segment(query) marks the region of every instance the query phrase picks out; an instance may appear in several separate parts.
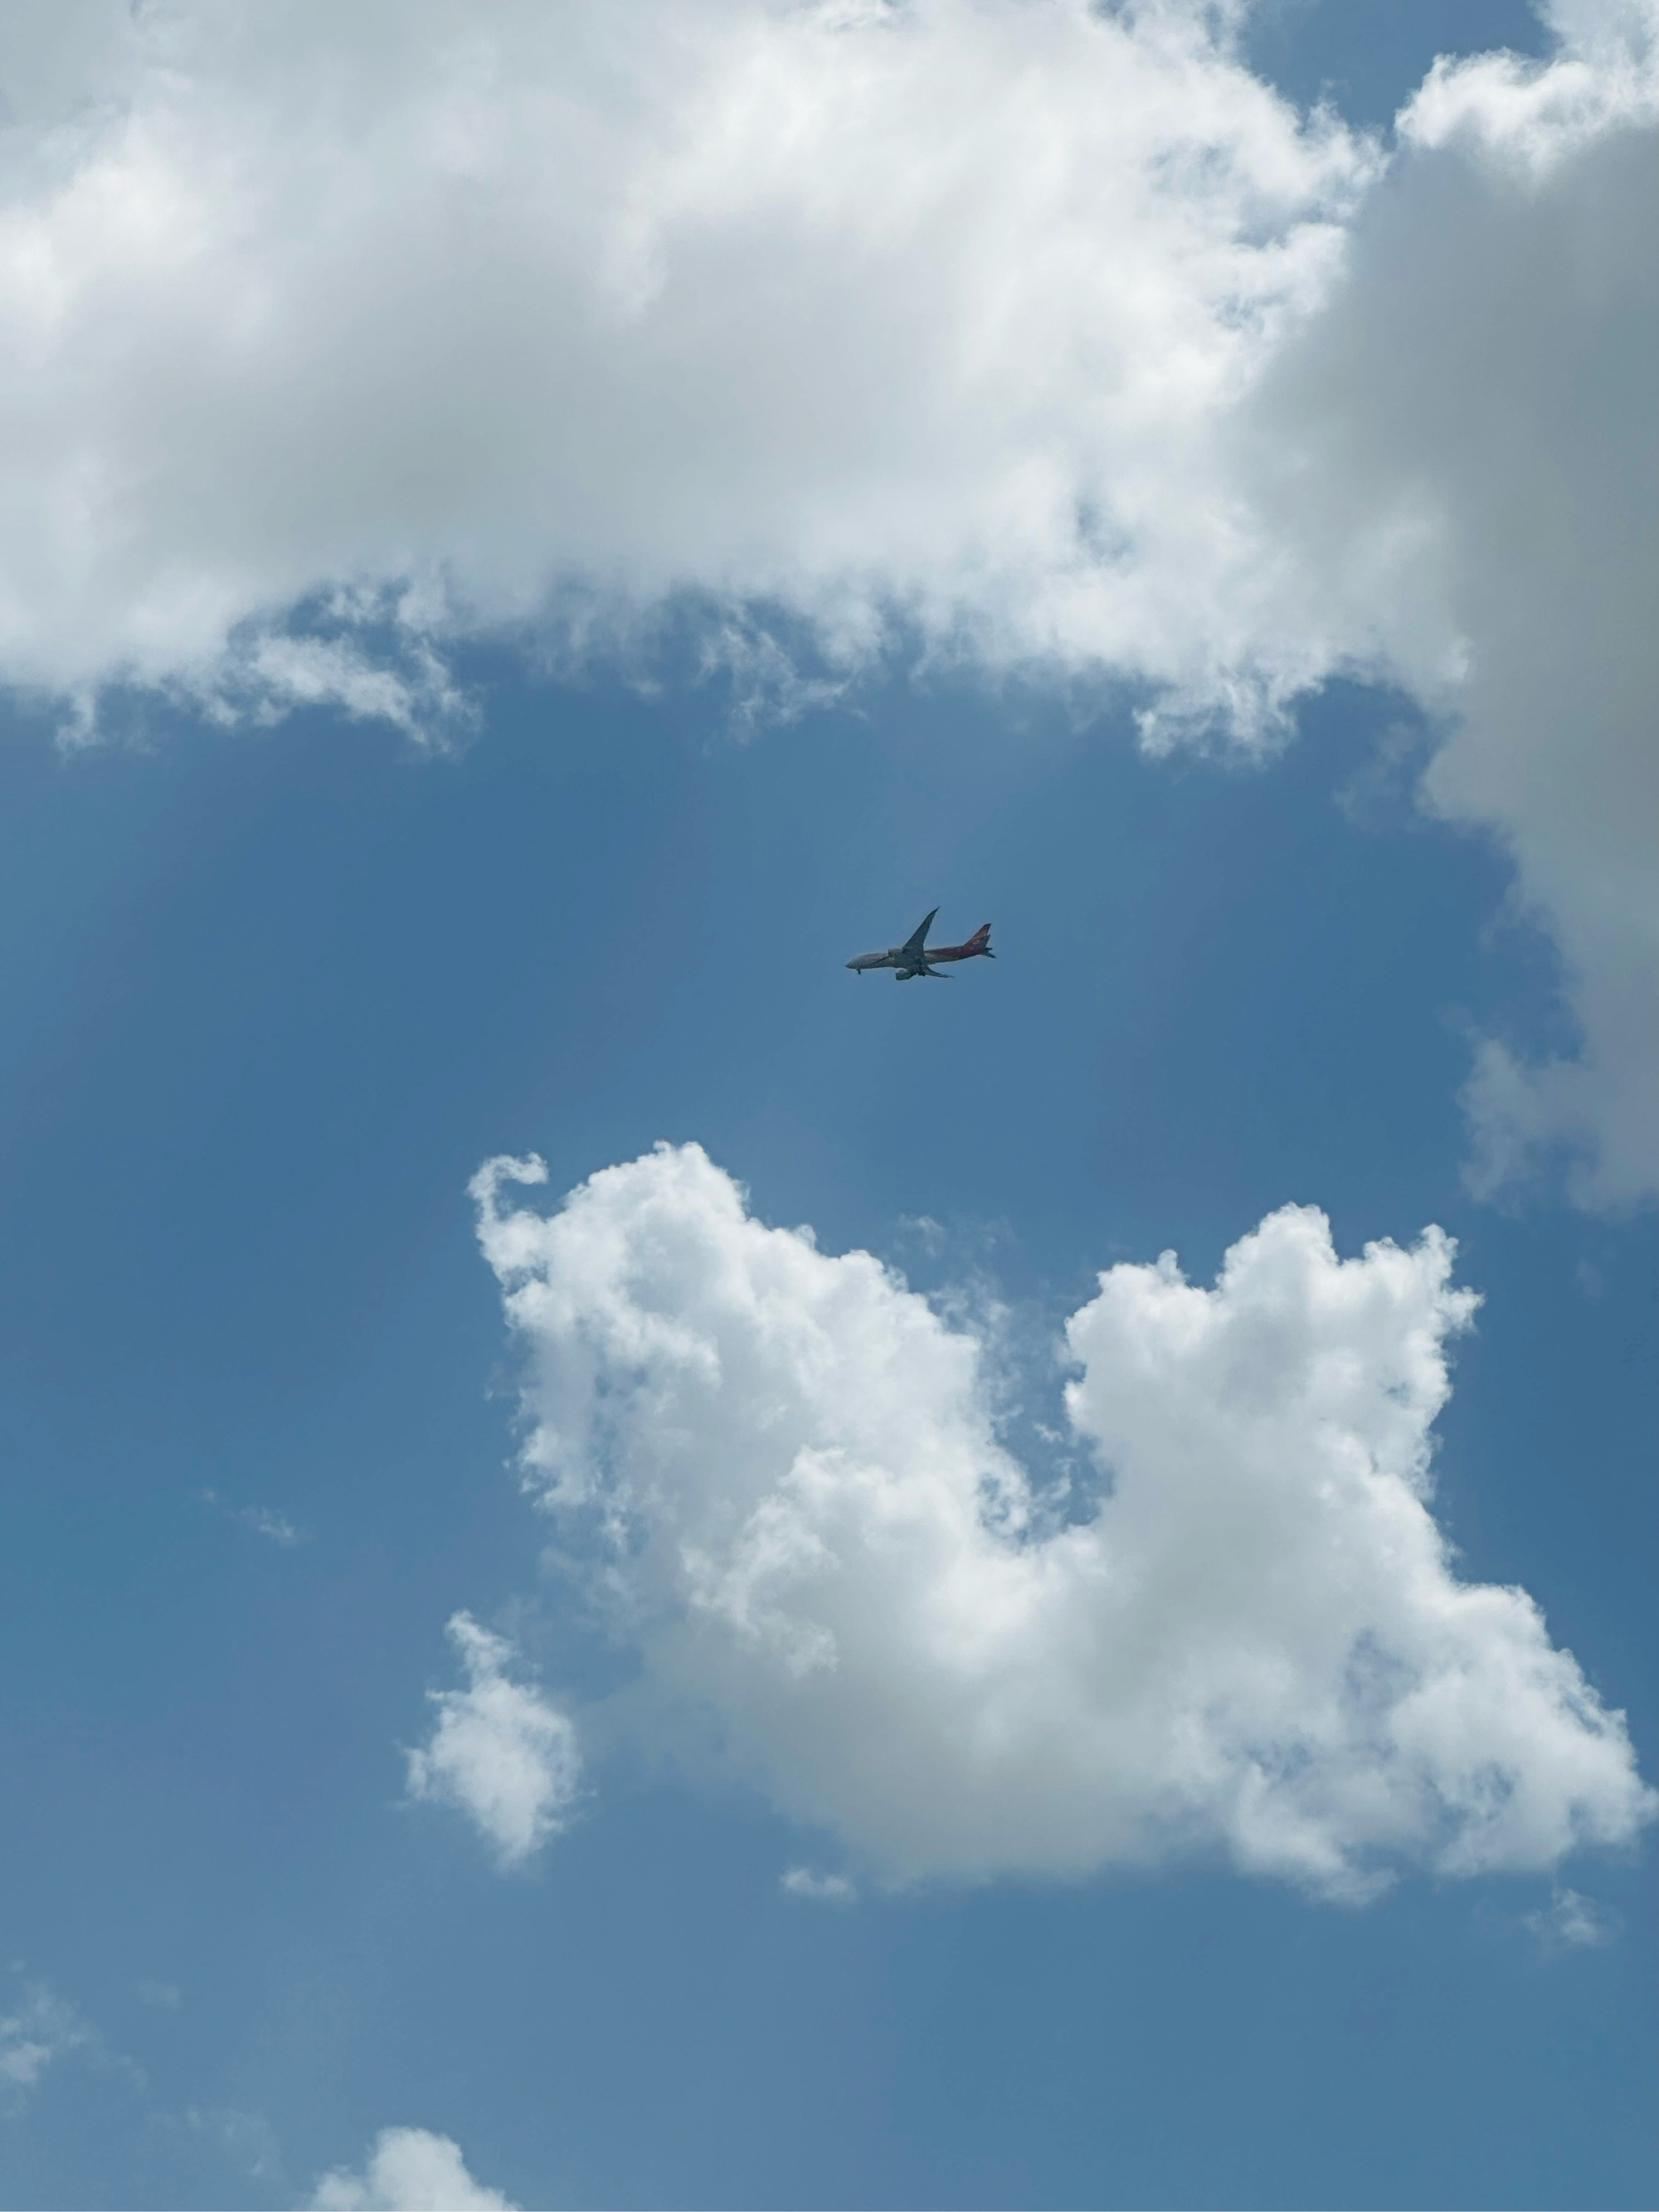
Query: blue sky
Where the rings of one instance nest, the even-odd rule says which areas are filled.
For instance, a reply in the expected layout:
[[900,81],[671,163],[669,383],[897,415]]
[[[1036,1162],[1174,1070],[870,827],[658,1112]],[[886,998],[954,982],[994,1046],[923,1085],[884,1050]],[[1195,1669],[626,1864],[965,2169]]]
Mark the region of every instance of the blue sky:
[[[1397,242],[1435,230],[1486,264],[1493,224],[1553,283],[1578,270],[1584,356],[1641,386],[1650,276],[1619,180],[1652,158],[1639,32],[1610,13],[1573,34],[1614,90],[1555,117],[1553,80],[1479,63],[1387,149],[1261,149],[1248,67],[1382,127],[1441,52],[1559,55],[1525,10],[1396,10],[1384,27],[1329,5],[1247,22],[1241,62],[1155,27],[1109,51],[1079,10],[940,5],[917,13],[952,70],[978,41],[1079,38],[1097,100],[1189,80],[1234,164],[1255,161],[1249,219],[1116,203],[1133,331],[1194,226],[1279,222],[1307,267],[1267,307],[1197,427],[1152,428],[1159,503],[1236,517],[1241,562],[1210,567],[1204,529],[1163,544],[1138,491],[1079,538],[1121,533],[1077,602],[1073,570],[1033,523],[1007,574],[957,557],[974,499],[952,447],[916,463],[915,542],[863,496],[774,509],[788,425],[720,415],[716,356],[680,331],[655,398],[625,335],[618,384],[638,375],[641,472],[536,459],[578,518],[702,438],[758,463],[705,573],[670,519],[571,537],[514,506],[451,512],[448,462],[410,447],[397,495],[330,460],[368,438],[325,404],[357,375],[351,309],[266,335],[314,414],[316,484],[260,495],[269,540],[242,540],[143,379],[202,301],[147,322],[188,259],[185,201],[161,197],[138,307],[90,271],[83,330],[140,365],[131,420],[90,376],[46,420],[15,384],[9,452],[99,452],[132,465],[137,537],[8,546],[0,752],[8,1982],[0,1989],[0,2199],[16,2205],[1644,2205],[1657,2188],[1653,1451],[1658,1101],[1621,1009],[1641,1007],[1654,873],[1647,629],[1607,588],[1599,631],[1557,587],[1604,556],[1573,534],[1637,419],[1557,407],[1559,288],[1495,397],[1472,267],[1468,331]],[[998,1450],[1030,1486],[1024,1534],[974,1537],[980,1588],[1131,1501],[1311,1495],[1344,1413],[1314,1419],[1290,1377],[1334,1276],[1215,1291],[1254,1350],[1246,1383],[1215,1383],[1137,1273],[1169,1250],[1210,1286],[1230,1251],[1286,1206],[1322,1208],[1366,1316],[1322,1344],[1348,1363],[1391,1520],[1344,1522],[1328,1588],[1286,1592],[1267,1573],[1242,1612],[1204,1519],[1170,1505],[1154,1626],[1124,1632],[1121,1666],[1173,1621],[1218,1671],[1204,1724],[1297,1622],[1286,1650],[1508,1686],[1434,1741],[1326,1735],[1323,1661],[1289,1657],[1272,1722],[1215,1722],[1219,1760],[1261,1757],[1272,1818],[1194,1781],[1113,1675],[1049,1672],[1041,1619],[1001,1656],[969,1709],[989,1766],[958,1753],[957,1690],[905,1638],[947,1583],[842,1518],[801,1536],[799,1470],[871,1454],[871,1497]],[[191,167],[204,115],[264,145],[258,38],[188,46],[180,106],[143,38],[90,14],[82,61],[40,53],[13,108],[61,167],[7,185],[19,224],[49,223],[129,124]],[[570,1218],[628,1255],[627,1280],[551,1242],[526,1277],[572,1313],[512,1324],[480,1252],[468,1182],[485,1160],[538,1155],[547,1186],[504,1200]],[[1419,1310],[1364,1249],[1438,1224],[1478,1314],[1437,1308],[1451,1395],[1440,1410]],[[948,940],[994,923],[994,964],[922,994],[842,967],[930,908]],[[418,101],[316,141],[419,213]],[[198,397],[210,453],[257,431],[268,365],[246,332],[212,356]],[[761,1479],[807,1562],[769,1595],[735,1472],[799,1419],[801,1457]],[[1139,481],[1074,392],[1048,394],[1078,513]],[[742,219],[695,264],[747,314],[754,242],[794,185],[764,165]],[[250,155],[243,252],[303,270],[324,252]],[[647,1310],[721,1346],[713,1400],[683,1399],[672,1355],[614,1349]],[[377,86],[448,50],[441,9],[401,30],[370,10],[352,58]],[[614,1554],[587,1504],[550,1510],[525,1440],[592,1421],[562,1465],[630,1532]],[[763,1241],[717,1179],[679,1196],[630,1165],[663,1143],[702,1146],[758,1220],[817,1241]],[[1519,490],[1478,454],[1487,416],[1549,450]],[[780,1266],[758,1335],[714,1301],[732,1271]],[[280,56],[287,114],[330,59],[321,18]],[[729,510],[665,464],[664,507],[713,537]],[[1291,416],[1321,471],[1317,513],[1281,498]],[[1049,1619],[1090,1635],[1121,1600],[1057,1584]],[[1433,499],[1389,507],[1402,420]],[[1437,1524],[1452,1548],[1408,1590],[1389,1562]],[[468,1688],[446,1623],[470,1616],[496,1654]],[[487,27],[578,103],[511,9]],[[862,395],[872,451],[926,417]],[[1469,1585],[1521,1589],[1436,1643]],[[830,1345],[828,1397],[777,1340]],[[462,580],[429,620],[408,576]],[[457,447],[533,434],[503,410]],[[811,1583],[811,1544],[842,1545],[834,1589]],[[1566,609],[1546,676],[1533,611]],[[1557,737],[1556,659],[1584,705]],[[1431,1523],[1411,1455],[1432,1432]]]

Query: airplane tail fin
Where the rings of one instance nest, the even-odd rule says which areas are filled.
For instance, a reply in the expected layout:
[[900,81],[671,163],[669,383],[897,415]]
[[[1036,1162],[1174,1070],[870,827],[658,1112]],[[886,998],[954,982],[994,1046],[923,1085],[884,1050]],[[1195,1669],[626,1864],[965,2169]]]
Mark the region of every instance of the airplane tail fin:
[[968,941],[968,950],[975,954],[994,957],[988,943],[991,925],[988,922],[981,927]]

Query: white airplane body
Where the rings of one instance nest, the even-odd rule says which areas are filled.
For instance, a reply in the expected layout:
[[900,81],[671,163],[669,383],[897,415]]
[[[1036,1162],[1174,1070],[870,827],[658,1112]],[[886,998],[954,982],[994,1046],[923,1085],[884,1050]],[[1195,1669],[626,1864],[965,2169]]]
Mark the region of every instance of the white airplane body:
[[900,982],[918,976],[939,975],[942,971],[937,963],[951,963],[979,957],[994,957],[988,943],[990,923],[983,924],[970,939],[957,945],[928,947],[926,943],[927,933],[937,912],[935,908],[902,945],[857,956],[846,963],[848,969],[860,973],[870,969],[891,969]]

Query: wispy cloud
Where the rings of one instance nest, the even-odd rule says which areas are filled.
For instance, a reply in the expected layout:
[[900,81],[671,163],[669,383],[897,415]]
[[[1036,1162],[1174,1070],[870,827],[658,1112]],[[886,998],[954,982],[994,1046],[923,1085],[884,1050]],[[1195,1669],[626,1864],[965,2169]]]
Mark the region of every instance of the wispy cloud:
[[258,1534],[283,1547],[293,1547],[305,1540],[307,1534],[277,1510],[258,1505],[251,1505],[235,1511],[234,1517]]
[[855,1885],[846,1877],[834,1873],[820,1872],[805,1865],[797,1865],[787,1869],[781,1878],[781,1887],[787,1894],[811,1900],[830,1903],[845,1903],[852,1901],[856,1896]]
[[1523,1924],[1546,1949],[1555,1950],[1599,1948],[1612,1942],[1618,1930],[1618,1917],[1607,1907],[1568,1887],[1556,1887],[1547,1905],[1523,1917]]
[[0,2081],[15,2106],[26,2100],[49,2069],[72,2052],[97,2046],[101,2041],[97,2033],[71,2005],[41,1982],[27,1984],[15,2009],[0,2017]]
[[281,2175],[283,2163],[275,2129],[263,2115],[234,2107],[191,2108],[185,2113],[185,2124],[193,2134],[210,2140],[242,2174],[268,2181]]
[[256,1504],[233,1505],[212,1488],[205,1488],[198,1493],[203,1502],[216,1509],[227,1517],[279,1547],[290,1548],[308,1541],[312,1532],[298,1525],[279,1510]]

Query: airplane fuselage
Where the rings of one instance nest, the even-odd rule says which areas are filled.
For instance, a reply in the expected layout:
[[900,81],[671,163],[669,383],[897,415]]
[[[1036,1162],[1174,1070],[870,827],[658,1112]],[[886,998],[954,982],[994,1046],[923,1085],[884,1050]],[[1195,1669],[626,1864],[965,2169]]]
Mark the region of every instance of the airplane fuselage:
[[981,957],[994,957],[988,943],[989,924],[986,924],[970,939],[956,945],[927,946],[914,939],[903,945],[857,956],[845,963],[849,969],[860,973],[866,969],[884,969],[894,970],[897,981],[934,973],[936,965]]

